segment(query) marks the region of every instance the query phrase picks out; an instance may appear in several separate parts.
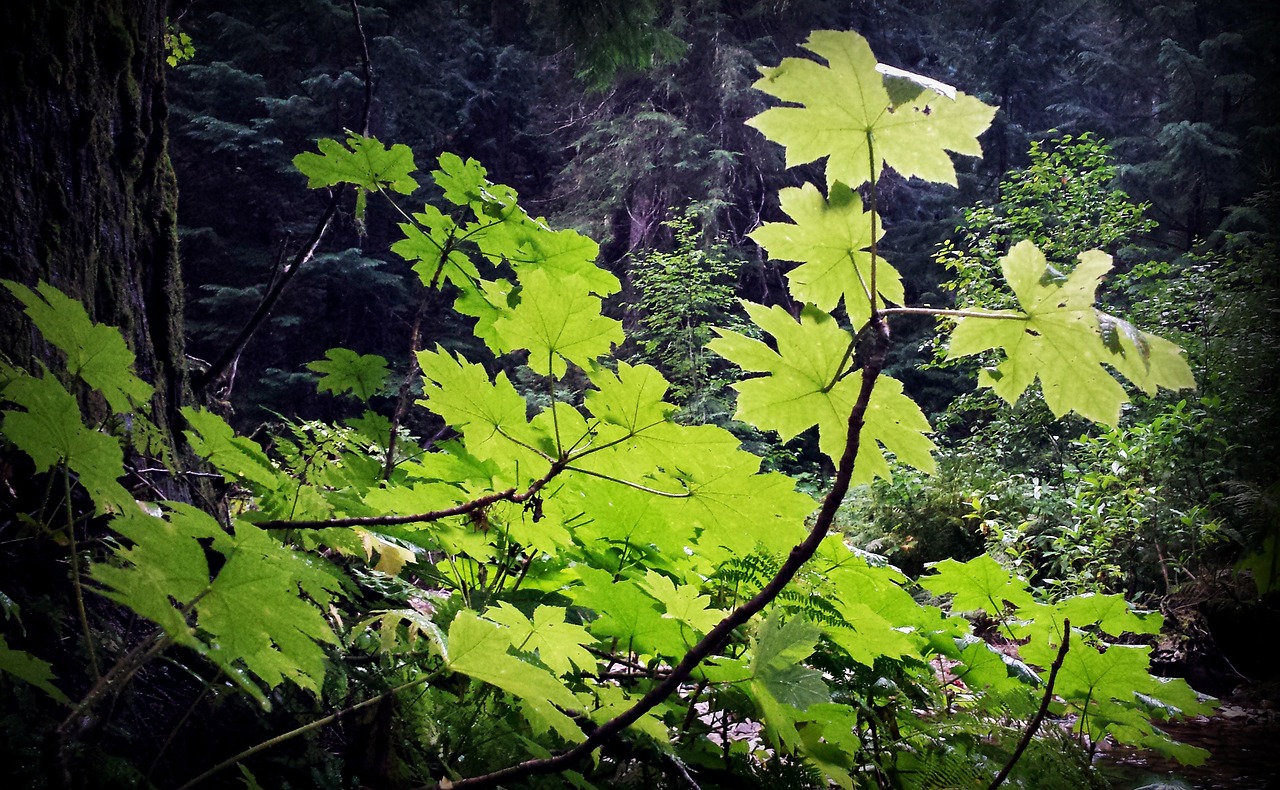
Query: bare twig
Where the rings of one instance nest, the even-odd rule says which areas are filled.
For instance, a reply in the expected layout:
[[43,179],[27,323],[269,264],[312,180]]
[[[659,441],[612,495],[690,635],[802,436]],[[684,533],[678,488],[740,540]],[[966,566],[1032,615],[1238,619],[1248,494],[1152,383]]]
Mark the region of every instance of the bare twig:
[[378,695],[291,730],[257,744],[221,762],[180,786],[177,790],[188,790],[220,772],[258,753],[310,731],[327,725],[364,708],[371,706],[402,691],[424,684],[433,679],[435,675],[426,675],[419,678],[400,685]]
[[[193,378],[192,385],[196,391],[207,391],[214,384],[221,380],[234,365],[249,342],[274,309],[284,289],[298,271],[312,260],[330,228],[341,199],[350,189],[344,185],[333,190],[324,209],[307,241],[290,262],[271,283],[254,313],[232,342],[214,361],[207,370]],[[368,49],[356,2],[352,0],[351,5],[358,35],[360,40],[365,82],[364,102],[361,114],[361,133],[367,135],[371,110],[373,73],[369,58]]]
[[1051,666],[1044,693],[1039,708],[1029,724],[1013,754],[989,786],[987,790],[996,790],[1006,779],[1022,755],[1037,731],[1046,715],[1052,697],[1057,674],[1061,667],[1069,648],[1070,624],[1068,618],[1063,619],[1063,639],[1056,657]]

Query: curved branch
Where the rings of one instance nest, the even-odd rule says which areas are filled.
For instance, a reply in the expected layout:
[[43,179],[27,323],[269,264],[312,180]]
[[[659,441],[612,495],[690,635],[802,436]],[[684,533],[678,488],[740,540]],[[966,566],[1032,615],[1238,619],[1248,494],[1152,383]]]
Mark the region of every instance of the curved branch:
[[987,790],[996,790],[1003,783],[1019,760],[1040,726],[1046,714],[1053,695],[1055,681],[1069,648],[1070,626],[1069,619],[1063,618],[1063,639],[1057,655],[1050,668],[1050,672],[1039,708],[1027,728],[1013,754],[989,786]]
[[[590,755],[598,746],[618,734],[675,693],[701,663],[724,645],[736,629],[746,623],[776,598],[802,567],[816,552],[826,536],[850,484],[866,413],[874,385],[885,364],[888,341],[887,328],[878,314],[873,313],[870,321],[880,341],[872,344],[863,364],[863,379],[857,400],[849,417],[845,451],[841,457],[832,487],[824,499],[814,524],[805,540],[793,547],[779,571],[756,595],[733,610],[690,650],[663,680],[627,710],[602,724],[577,746],[549,757],[532,759],[487,774],[450,781],[448,787],[457,790],[491,787],[531,775],[559,773]],[[439,790],[440,784],[424,786],[418,790]]]
[[536,480],[523,493],[511,488],[496,492],[447,508],[415,514],[405,515],[372,516],[314,520],[292,520],[284,519],[259,522],[254,525],[261,529],[313,529],[360,526],[388,526],[436,521],[453,516],[464,515],[487,507],[501,501],[506,501],[519,504],[531,499],[556,476],[566,469],[568,460],[561,460],[552,464],[548,472]]

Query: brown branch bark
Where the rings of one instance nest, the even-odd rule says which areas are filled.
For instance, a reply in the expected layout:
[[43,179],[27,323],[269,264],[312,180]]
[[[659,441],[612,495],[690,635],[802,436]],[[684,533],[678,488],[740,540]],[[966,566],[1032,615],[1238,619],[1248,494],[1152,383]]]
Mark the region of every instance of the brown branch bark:
[[[866,412],[875,383],[884,366],[888,344],[888,329],[882,318],[876,314],[871,317],[869,342],[860,345],[859,354],[863,376],[860,391],[849,418],[845,450],[840,460],[832,487],[824,499],[814,524],[805,540],[793,547],[779,571],[756,595],[732,611],[684,656],[663,681],[655,686],[630,708],[601,725],[577,746],[547,758],[532,759],[487,774],[450,781],[447,787],[456,790],[491,787],[531,775],[558,773],[569,768],[675,693],[699,665],[727,642],[735,629],[745,624],[776,598],[806,562],[814,555],[827,534],[850,483]],[[439,790],[441,784],[423,786],[417,790]]]
[[1048,707],[1052,699],[1057,674],[1061,667],[1069,648],[1070,624],[1068,619],[1063,619],[1063,640],[1056,657],[1051,665],[1045,691],[1038,710],[1029,724],[1013,754],[989,786],[987,790],[996,790],[1003,783],[1019,760],[1040,726],[1047,713]]
[[553,462],[548,472],[536,480],[523,492],[510,488],[483,496],[448,508],[411,515],[356,517],[321,520],[275,520],[260,522],[254,525],[261,529],[313,529],[358,526],[386,526],[436,521],[448,517],[467,514],[501,501],[506,501],[518,504],[528,501],[536,495],[556,476],[565,470],[569,462],[569,458],[562,458]]

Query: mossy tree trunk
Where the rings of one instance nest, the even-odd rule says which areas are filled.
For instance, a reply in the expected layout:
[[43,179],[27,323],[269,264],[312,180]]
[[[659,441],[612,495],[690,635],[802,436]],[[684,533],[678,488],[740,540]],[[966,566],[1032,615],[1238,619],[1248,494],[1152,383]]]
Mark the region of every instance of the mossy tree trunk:
[[[7,0],[0,4],[0,191],[0,275],[31,285],[42,279],[84,302],[93,319],[120,327],[137,356],[139,375],[156,385],[155,417],[163,428],[171,426],[185,386],[182,322],[182,292],[177,253],[177,188],[167,149],[164,34],[168,10],[166,0]],[[15,300],[0,292],[0,351],[25,368],[40,360],[53,367],[59,363],[23,317]]]

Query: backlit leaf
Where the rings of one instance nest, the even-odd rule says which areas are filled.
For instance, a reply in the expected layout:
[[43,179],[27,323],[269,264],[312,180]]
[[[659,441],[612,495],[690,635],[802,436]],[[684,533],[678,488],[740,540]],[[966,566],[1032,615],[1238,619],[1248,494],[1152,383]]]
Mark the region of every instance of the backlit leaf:
[[333,139],[325,138],[317,141],[320,153],[306,152],[294,156],[293,163],[308,179],[308,187],[312,189],[344,183],[354,184],[364,190],[373,191],[385,187],[401,194],[409,194],[418,188],[418,183],[410,174],[416,169],[411,149],[402,143],[387,148],[376,139],[349,133],[345,145]]
[[786,148],[786,164],[790,168],[827,157],[826,173],[828,186],[840,182],[855,187],[877,178],[886,164],[905,177],[917,176],[925,180],[956,185],[955,173],[948,151],[977,157],[982,153],[977,138],[989,125],[996,109],[958,91],[953,97],[930,90],[915,91],[915,96],[895,105],[866,40],[853,32],[815,31],[803,46],[827,62],[825,66],[809,59],[787,58],[778,66],[761,68],[762,77],[753,87],[795,106],[771,108],[747,123]]
[[958,319],[948,348],[949,359],[993,349],[1003,349],[1006,358],[993,370],[983,370],[978,381],[1012,404],[1036,379],[1040,380],[1046,404],[1057,417],[1073,410],[1088,419],[1116,426],[1122,404],[1129,400],[1122,386],[1103,365],[1136,377],[1136,383],[1151,392],[1158,386],[1174,389],[1195,386],[1190,371],[1177,346],[1154,337],[1126,332],[1108,348],[1094,305],[1096,288],[1111,268],[1111,257],[1097,250],[1081,253],[1077,266],[1064,279],[1051,270],[1042,252],[1031,241],[1022,241],[1000,260],[1003,273],[1018,299],[1021,311],[991,311],[991,317],[966,317]]
[[[869,290],[871,286],[871,215],[863,210],[861,198],[842,183],[832,184],[830,200],[810,183],[798,188],[786,188],[779,192],[781,208],[795,223],[766,223],[748,235],[766,249],[772,259],[798,262],[802,264],[787,273],[791,293],[797,298],[830,313],[842,300],[855,329],[866,323],[870,315]],[[878,306],[883,307],[886,302],[902,304],[905,298],[900,274],[881,257],[876,263],[876,287],[879,295]],[[877,238],[884,232],[877,228]]]

